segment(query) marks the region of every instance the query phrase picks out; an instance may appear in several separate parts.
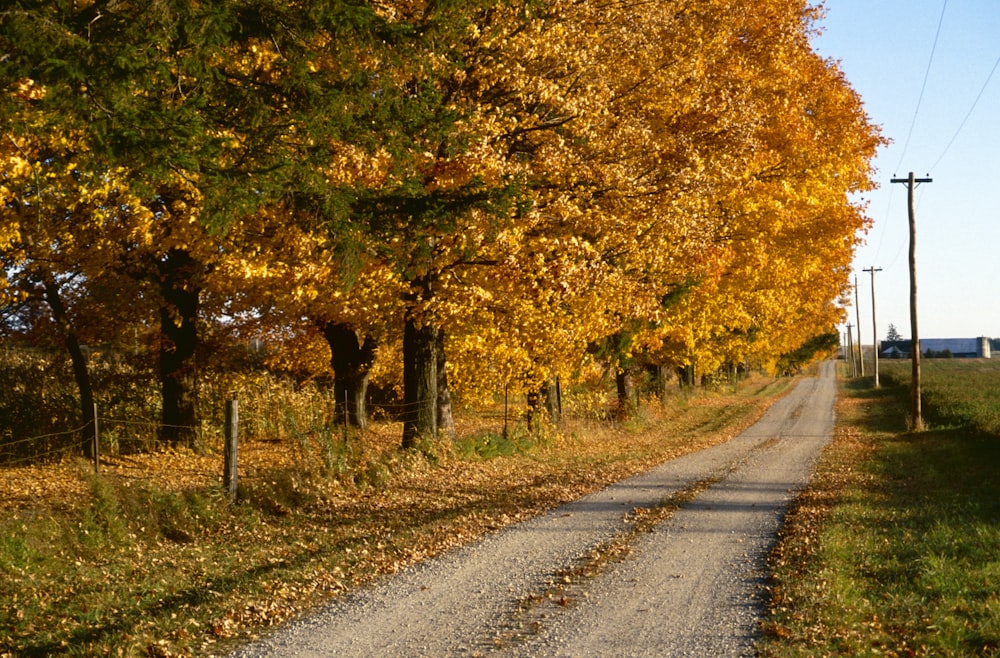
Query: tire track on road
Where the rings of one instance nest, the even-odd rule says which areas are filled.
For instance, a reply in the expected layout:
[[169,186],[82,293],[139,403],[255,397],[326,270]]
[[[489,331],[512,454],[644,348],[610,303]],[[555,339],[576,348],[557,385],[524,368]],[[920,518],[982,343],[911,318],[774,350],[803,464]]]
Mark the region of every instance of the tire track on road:
[[[818,380],[806,379],[769,409],[755,425],[726,443],[681,457],[528,521],[414,567],[340,599],[323,610],[235,653],[234,658],[269,656],[428,656],[521,655],[529,656],[688,655],[664,652],[685,639],[635,625],[607,606],[633,609],[632,616],[647,617],[654,629],[691,620],[664,621],[662,608],[680,600],[690,607],[712,609],[714,600],[724,608],[741,607],[756,610],[755,594],[743,585],[758,583],[760,576],[731,575],[733,561],[757,566],[772,539],[792,490],[804,483],[823,441],[819,434],[825,421],[832,427],[832,363]],[[627,545],[626,557],[588,580],[591,595],[559,607],[564,610],[525,634],[517,622],[526,601],[553,588],[587,557],[618,541]],[[754,557],[702,550],[714,534],[730,532],[705,526],[705,518],[720,520],[719,509],[757,508],[768,519],[754,533]],[[746,620],[716,615],[744,647]],[[740,585],[719,599],[711,583],[724,577]],[[777,461],[795,462],[795,469],[768,468],[770,480],[765,481],[759,465]],[[636,518],[647,514],[653,520],[648,532],[632,533]],[[689,565],[681,560],[693,545],[702,560]],[[637,596],[645,602],[638,608],[615,601]],[[677,583],[703,583],[687,591],[676,590]],[[672,500],[682,502],[656,520],[656,510],[667,510]],[[656,648],[643,654],[645,642]]]

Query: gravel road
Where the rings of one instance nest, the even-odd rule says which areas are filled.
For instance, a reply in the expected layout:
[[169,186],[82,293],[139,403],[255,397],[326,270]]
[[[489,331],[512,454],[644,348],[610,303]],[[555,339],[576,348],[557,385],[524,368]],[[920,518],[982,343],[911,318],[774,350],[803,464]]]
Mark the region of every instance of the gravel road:
[[748,430],[724,444],[680,458],[400,573],[336,601],[311,616],[233,654],[233,658],[272,656],[305,657],[592,656],[752,656],[763,600],[764,562],[791,498],[806,481],[832,430],[835,389],[834,364],[827,362],[817,378],[804,379]]

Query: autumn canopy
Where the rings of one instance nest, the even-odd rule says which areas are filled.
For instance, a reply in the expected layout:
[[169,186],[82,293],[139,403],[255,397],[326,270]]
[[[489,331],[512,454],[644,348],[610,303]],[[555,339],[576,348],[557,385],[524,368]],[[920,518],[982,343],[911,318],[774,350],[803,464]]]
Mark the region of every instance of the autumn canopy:
[[0,11],[0,295],[6,332],[57,337],[72,354],[85,416],[90,385],[82,345],[143,345],[157,355],[165,441],[188,443],[199,369],[235,344],[264,344],[271,367],[307,376],[329,372],[350,421],[364,425],[368,380],[400,391],[406,446],[448,424],[448,396],[474,397],[508,388],[542,396],[558,374],[565,383],[596,364],[615,374],[626,400],[631,374],[652,366],[701,375],[748,362],[775,370],[823,342],[840,319],[855,244],[868,225],[859,195],[872,187],[871,160],[882,139],[835,63],[817,56],[808,42],[819,12],[804,0],[665,0],[652,2],[568,0],[309,0],[13,0]]

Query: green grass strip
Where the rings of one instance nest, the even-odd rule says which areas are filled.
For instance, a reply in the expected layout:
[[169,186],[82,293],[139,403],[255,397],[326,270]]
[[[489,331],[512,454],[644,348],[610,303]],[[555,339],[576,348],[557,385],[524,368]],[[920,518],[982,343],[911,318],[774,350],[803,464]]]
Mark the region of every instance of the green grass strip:
[[905,396],[890,388],[877,392],[858,387],[846,389],[838,410],[838,434],[823,459],[812,485],[800,498],[773,557],[774,573],[770,616],[764,626],[762,656],[1000,656],[1000,438],[960,426],[914,434],[905,432]]

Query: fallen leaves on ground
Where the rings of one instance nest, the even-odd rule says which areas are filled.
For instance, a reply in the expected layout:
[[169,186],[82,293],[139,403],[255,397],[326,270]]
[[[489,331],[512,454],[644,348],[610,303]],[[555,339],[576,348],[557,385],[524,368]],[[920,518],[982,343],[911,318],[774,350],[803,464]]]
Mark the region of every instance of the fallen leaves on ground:
[[[571,423],[525,452],[486,460],[464,459],[442,449],[431,459],[398,451],[399,425],[381,422],[364,436],[360,459],[385,469],[385,479],[378,487],[323,473],[317,457],[300,446],[262,440],[240,447],[240,475],[248,497],[228,511],[220,495],[204,513],[216,515],[213,519],[198,518],[198,507],[176,509],[177,518],[159,518],[190,493],[220,491],[223,456],[179,451],[102,458],[100,482],[123,495],[136,490],[155,496],[175,495],[148,518],[122,507],[120,528],[112,517],[91,518],[96,496],[91,468],[83,461],[6,470],[0,481],[0,511],[8,523],[27,523],[47,515],[63,519],[51,540],[64,543],[51,548],[26,547],[23,563],[4,567],[3,607],[14,612],[0,619],[0,653],[55,650],[67,642],[78,652],[129,655],[208,655],[296,616],[323,600],[576,498],[673,457],[725,440],[755,421],[774,399],[716,395],[693,398],[674,410],[664,410],[640,429],[616,427],[592,421]],[[703,430],[724,403],[741,409],[723,427]],[[459,435],[483,429],[459,420]],[[265,505],[252,497],[285,495]],[[29,591],[47,595],[27,604]],[[95,523],[93,538],[80,518]],[[145,526],[160,523],[157,534]]]

